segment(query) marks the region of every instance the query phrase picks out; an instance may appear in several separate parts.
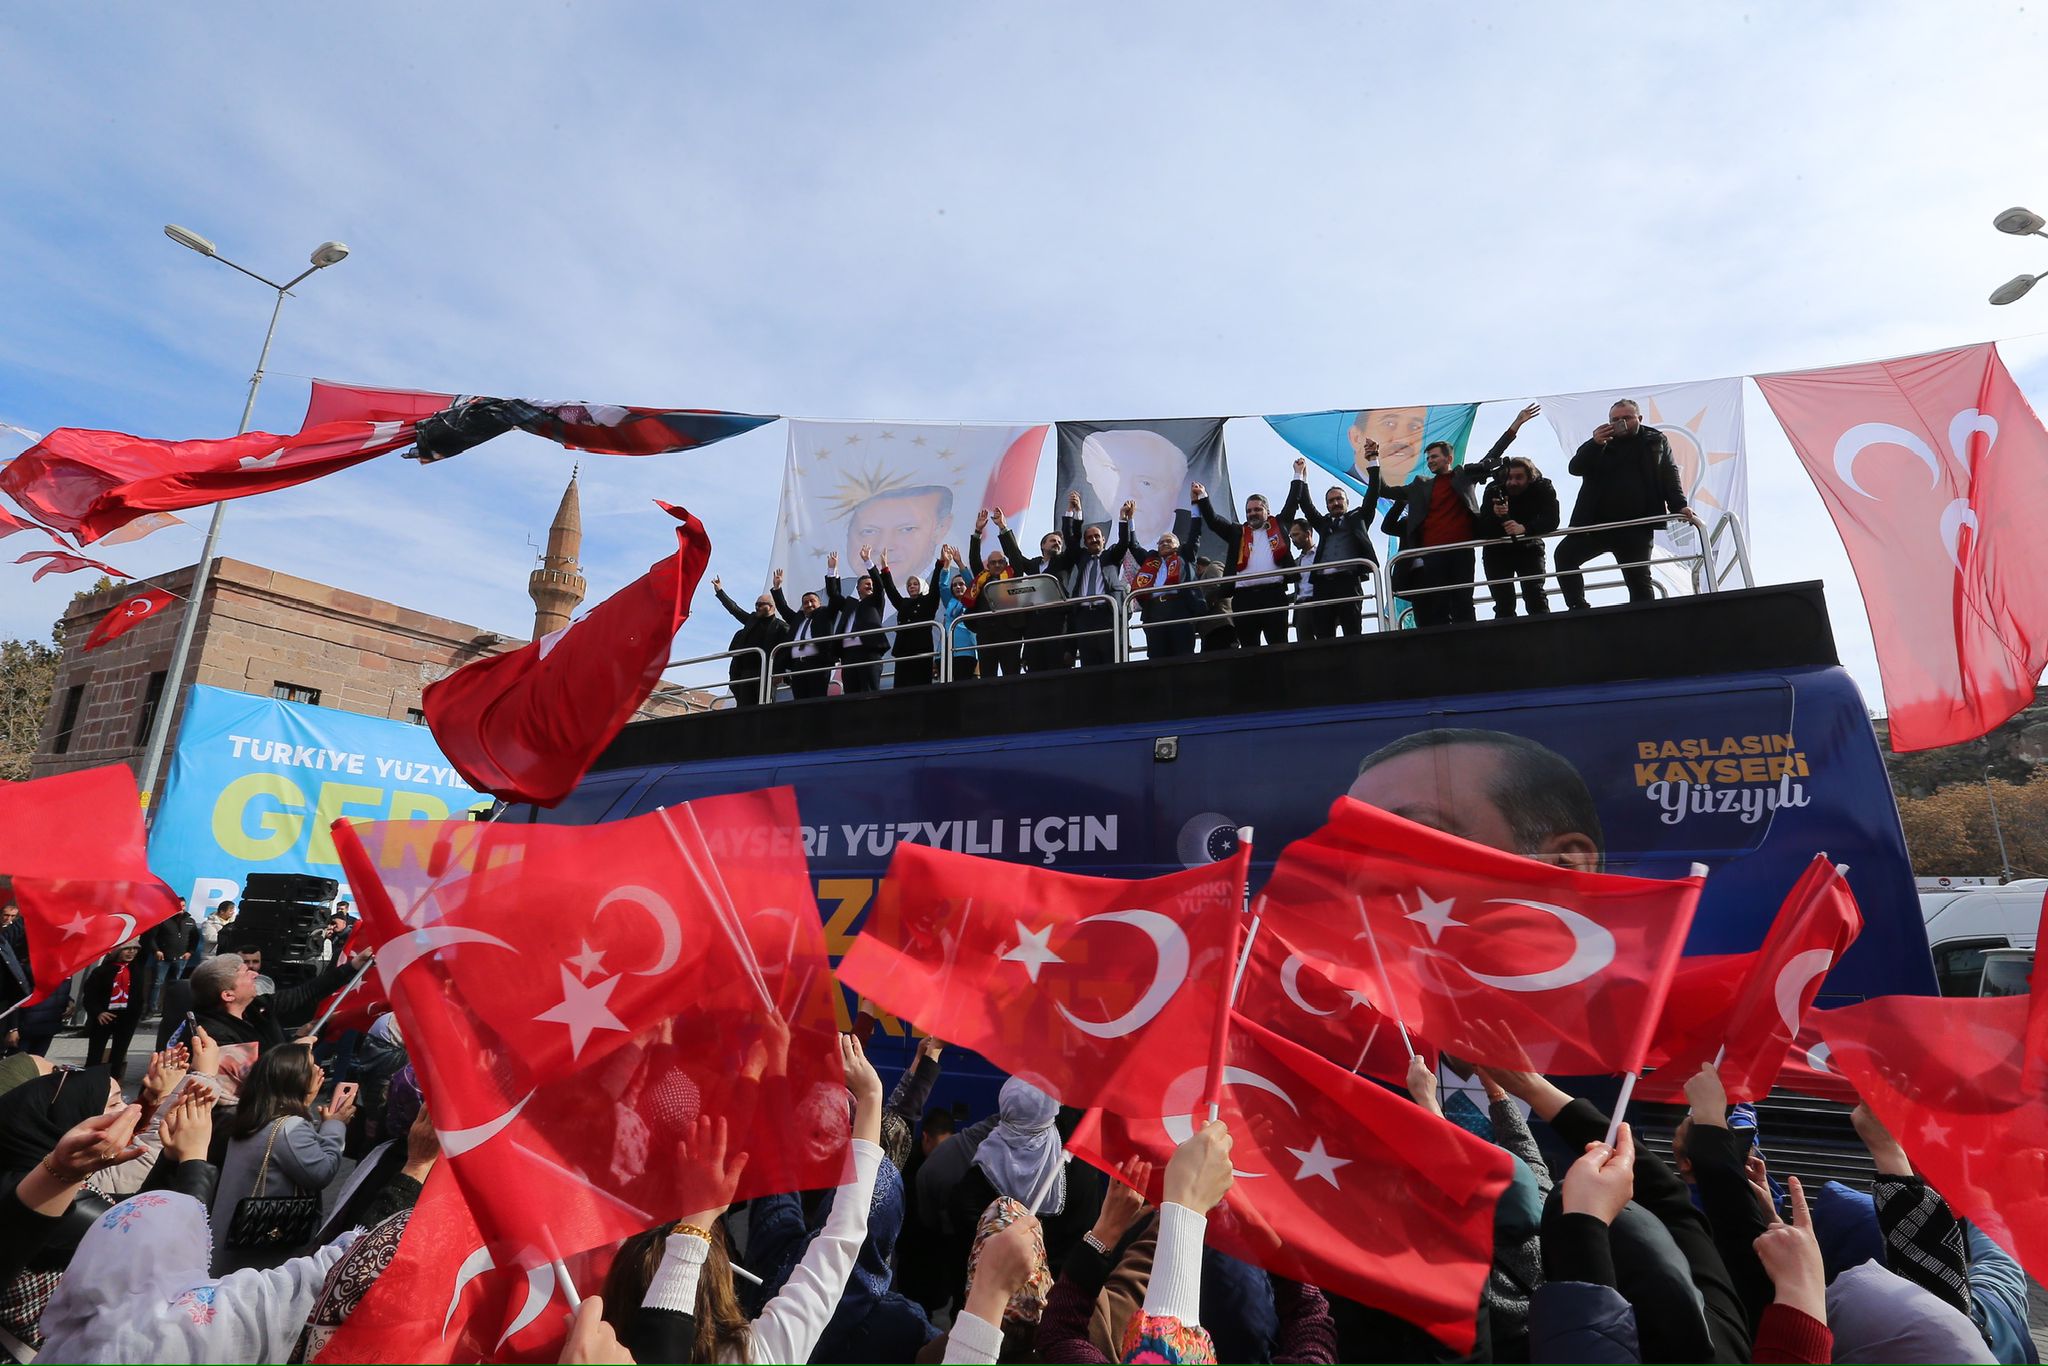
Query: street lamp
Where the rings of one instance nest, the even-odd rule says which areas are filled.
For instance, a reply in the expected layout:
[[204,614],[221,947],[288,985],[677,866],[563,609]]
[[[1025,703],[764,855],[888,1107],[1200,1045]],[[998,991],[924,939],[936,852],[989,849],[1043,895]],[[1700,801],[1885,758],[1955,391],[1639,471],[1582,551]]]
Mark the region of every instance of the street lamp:
[[[1998,231],[2011,235],[2032,235],[2048,237],[2048,222],[2041,215],[2022,207],[2014,207],[2004,211],[1994,217],[1993,224]],[[2048,276],[2021,274],[2001,285],[1988,296],[1988,303],[2000,306],[2011,304],[2026,295],[2039,280]]]
[[[160,700],[152,722],[139,780],[144,803],[153,805],[153,791],[163,760],[182,677],[193,640],[226,505],[220,501],[214,505],[202,551],[191,583],[166,676],[166,700]],[[290,290],[316,272],[346,259],[350,248],[336,240],[322,243],[309,254],[309,267],[281,285],[220,255],[214,242],[177,224],[165,225],[164,234],[173,241],[258,281],[275,292],[275,304],[257,364],[251,377],[237,436],[247,433],[283,302]]]
[[1987,764],[1983,771],[1983,780],[1986,790],[1995,835],[1999,848],[2001,863],[2001,883],[2010,883],[2013,879],[2013,871],[2010,864],[1999,818],[1994,791],[1991,781],[1991,765]]

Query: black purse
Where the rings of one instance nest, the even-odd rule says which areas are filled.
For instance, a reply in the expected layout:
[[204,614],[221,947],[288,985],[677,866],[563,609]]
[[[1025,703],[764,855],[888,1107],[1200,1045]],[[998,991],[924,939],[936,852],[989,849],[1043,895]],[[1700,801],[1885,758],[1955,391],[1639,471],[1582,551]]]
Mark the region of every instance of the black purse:
[[295,1249],[310,1241],[318,1227],[322,1207],[317,1192],[268,1197],[262,1194],[275,1141],[284,1120],[273,1123],[251,1195],[237,1202],[227,1234],[226,1246],[236,1249],[264,1250]]

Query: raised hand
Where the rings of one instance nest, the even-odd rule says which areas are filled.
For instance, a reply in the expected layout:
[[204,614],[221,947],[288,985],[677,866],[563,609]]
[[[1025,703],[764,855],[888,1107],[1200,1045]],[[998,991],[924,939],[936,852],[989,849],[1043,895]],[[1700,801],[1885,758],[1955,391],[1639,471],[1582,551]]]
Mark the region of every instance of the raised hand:
[[1136,506],[1134,500],[1126,500],[1122,505],[1120,511],[1120,520],[1126,522],[1130,521],[1134,515]]
[[722,578],[718,576],[714,575],[712,582],[715,591],[722,591]]
[[1149,1187],[1154,1165],[1145,1158],[1133,1156],[1118,1165],[1115,1178],[1110,1181],[1092,1232],[1097,1240],[1107,1248],[1113,1248],[1139,1217],[1145,1206],[1144,1191]]
[[1727,1128],[1727,1096],[1716,1066],[1709,1062],[1687,1081],[1684,1088],[1695,1124]]
[[1207,1123],[1177,1148],[1164,1173],[1163,1196],[1166,1202],[1177,1204],[1205,1215],[1220,1202],[1233,1183],[1234,1178],[1230,1158],[1233,1141],[1227,1126],[1219,1119]]
[[1512,421],[1510,431],[1519,431],[1521,427],[1541,413],[1541,408],[1540,404],[1531,403],[1522,409]]
[[1001,508],[997,507],[991,511],[991,517],[999,532],[1009,530],[1005,514]]
[[1077,490],[1070,490],[1066,505],[1070,514],[1078,518],[1082,513],[1083,506],[1081,496]]
[[974,1265],[973,1282],[962,1309],[990,1325],[1001,1325],[1007,1303],[1034,1278],[1042,1264],[1044,1253],[1040,1221],[1026,1213],[990,1236],[981,1246]]
[[836,551],[828,553],[826,564],[828,574],[837,572],[839,557]]
[[1362,442],[1361,447],[1365,460],[1368,465],[1375,463],[1379,460],[1380,452],[1379,446],[1375,440],[1368,438]]
[[1423,1108],[1441,1117],[1443,1112],[1438,1096],[1438,1079],[1435,1071],[1418,1055],[1412,1055],[1409,1061],[1406,1077],[1406,1086],[1412,1098]]
[[1201,483],[1193,483],[1191,487],[1191,497],[1193,501],[1200,502],[1206,500],[1209,495],[1205,485]]
[[213,1129],[212,1116],[218,1097],[212,1087],[195,1085],[185,1089],[174,1103],[164,1112],[159,1128],[164,1151],[181,1162],[206,1160]]
[[692,1209],[681,1221],[707,1231],[722,1216],[730,1205],[748,1161],[746,1152],[728,1154],[728,1132],[725,1117],[699,1115],[675,1147],[684,1205]]
[[1788,1178],[1788,1203],[1793,1217],[1790,1223],[1785,1222],[1771,1204],[1767,1189],[1761,1193],[1762,1206],[1770,1225],[1753,1242],[1754,1251],[1775,1286],[1775,1301],[1826,1322],[1826,1279],[1822,1255],[1814,1233],[1811,1215],[1798,1177]]
[[974,526],[974,530],[978,535],[984,532],[990,518],[990,511],[982,508],[977,514]]
[[1297,457],[1292,462],[1293,477],[1298,480],[1305,480],[1307,476],[1307,462],[1305,458]]
[[886,572],[890,567],[889,553],[886,547],[882,550],[878,564],[881,569]]
[[205,1076],[217,1076],[221,1054],[221,1047],[204,1028],[195,1024],[191,1031],[190,1057],[191,1071]]
[[858,1038],[851,1034],[841,1034],[839,1038],[842,1064],[845,1072],[847,1087],[855,1097],[854,1137],[872,1142],[879,1142],[881,1111],[884,1095],[881,1079],[867,1056]]
[[1632,1197],[1635,1150],[1630,1126],[1625,1123],[1620,1127],[1615,1146],[1611,1148],[1603,1143],[1590,1143],[1568,1171],[1561,1190],[1562,1207],[1565,1212],[1591,1214],[1610,1225]]
[[131,1104],[119,1110],[109,1111],[81,1122],[63,1135],[44,1162],[44,1169],[69,1184],[78,1184],[95,1172],[142,1156],[148,1149],[133,1141],[135,1131],[143,1116],[140,1105]]
[[139,1098],[144,1105],[153,1110],[183,1082],[188,1070],[188,1051],[182,1043],[163,1051],[151,1054],[151,1060],[140,1089]]
[[771,578],[771,588],[778,589],[782,588],[784,581],[784,572],[780,567],[773,570]]
[[872,546],[868,544],[863,544],[860,548],[860,558],[864,564],[872,563],[873,559],[872,550]]

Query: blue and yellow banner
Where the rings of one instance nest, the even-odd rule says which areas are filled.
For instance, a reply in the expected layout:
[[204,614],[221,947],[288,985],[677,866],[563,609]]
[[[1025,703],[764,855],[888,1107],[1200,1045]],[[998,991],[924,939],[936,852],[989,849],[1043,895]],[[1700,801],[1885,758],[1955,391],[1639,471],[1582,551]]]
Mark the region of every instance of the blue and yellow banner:
[[340,816],[360,820],[442,819],[492,804],[455,774],[426,727],[195,684],[188,698],[163,802],[149,835],[151,869],[188,902],[196,917],[223,898],[238,899],[248,873],[305,873],[342,878],[330,826]]
[[1405,484],[1424,468],[1422,453],[1428,444],[1441,440],[1451,445],[1455,463],[1462,464],[1477,410],[1477,403],[1339,410],[1265,416],[1268,425],[1302,455],[1362,493],[1367,489],[1365,463],[1360,452],[1368,438],[1378,444],[1383,484],[1390,486]]

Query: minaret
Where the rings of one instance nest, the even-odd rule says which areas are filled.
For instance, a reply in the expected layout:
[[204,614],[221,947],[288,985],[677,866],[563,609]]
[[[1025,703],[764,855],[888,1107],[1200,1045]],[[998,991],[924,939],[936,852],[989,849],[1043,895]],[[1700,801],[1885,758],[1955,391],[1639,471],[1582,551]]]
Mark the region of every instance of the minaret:
[[576,472],[572,475],[550,527],[541,566],[529,575],[529,593],[536,605],[533,639],[538,640],[569,625],[572,614],[585,596],[587,584],[580,572],[579,558],[581,537],[580,508]]

